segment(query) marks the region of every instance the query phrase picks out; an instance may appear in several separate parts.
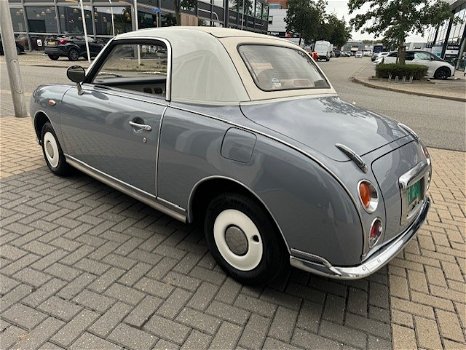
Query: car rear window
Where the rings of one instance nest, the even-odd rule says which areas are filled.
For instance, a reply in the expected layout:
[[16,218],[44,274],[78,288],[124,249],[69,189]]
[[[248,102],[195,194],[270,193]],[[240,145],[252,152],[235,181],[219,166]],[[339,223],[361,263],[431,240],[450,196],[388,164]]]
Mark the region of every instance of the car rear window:
[[263,45],[255,45],[250,44],[239,46],[238,50],[250,73],[254,81],[258,88],[264,91],[277,91],[303,89],[315,89],[330,88],[329,84],[317,68],[315,64],[307,54],[299,50],[281,46]]

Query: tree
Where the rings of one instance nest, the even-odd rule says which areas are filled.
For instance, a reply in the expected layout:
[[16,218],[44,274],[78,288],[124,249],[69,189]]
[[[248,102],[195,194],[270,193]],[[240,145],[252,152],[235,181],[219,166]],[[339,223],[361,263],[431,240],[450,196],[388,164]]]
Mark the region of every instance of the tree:
[[299,45],[301,45],[301,39],[303,39],[307,42],[315,41],[321,33],[323,29],[325,9],[327,2],[324,0],[310,1],[312,0],[290,0],[288,3],[288,7],[287,14],[285,18],[286,27],[286,31],[299,34]]
[[348,0],[348,6],[350,14],[364,7],[364,13],[358,14],[350,20],[350,24],[354,26],[356,30],[373,34],[377,37],[384,37],[387,42],[395,43],[398,50],[398,59],[401,64],[405,64],[405,41],[408,34],[413,33],[423,35],[428,27],[438,25],[451,16],[451,11],[449,6],[446,2],[439,0],[434,1],[430,0]]
[[326,15],[324,27],[326,27],[326,37],[322,38],[330,42],[336,47],[341,48],[351,37],[351,27],[346,26],[346,22],[343,17],[340,21],[334,14]]

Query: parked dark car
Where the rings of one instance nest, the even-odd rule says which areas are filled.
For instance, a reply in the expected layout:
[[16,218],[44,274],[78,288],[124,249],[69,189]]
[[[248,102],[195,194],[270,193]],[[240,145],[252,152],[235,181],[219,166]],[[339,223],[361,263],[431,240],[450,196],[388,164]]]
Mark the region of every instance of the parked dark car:
[[334,54],[334,57],[340,57],[341,55],[341,50],[335,49],[333,50]]
[[[17,40],[15,41],[16,45],[17,54],[21,54],[25,52],[24,46]],[[3,42],[1,40],[1,35],[0,38],[0,55],[4,55],[3,44]]]
[[[77,61],[81,57],[87,57],[87,52],[85,40],[84,36],[76,36],[64,35],[62,36],[52,36],[47,38],[45,42],[45,53],[53,60],[57,60],[61,57],[67,57],[71,61]],[[88,41],[91,57],[96,57],[104,46],[104,43],[96,41],[92,38],[88,36]]]

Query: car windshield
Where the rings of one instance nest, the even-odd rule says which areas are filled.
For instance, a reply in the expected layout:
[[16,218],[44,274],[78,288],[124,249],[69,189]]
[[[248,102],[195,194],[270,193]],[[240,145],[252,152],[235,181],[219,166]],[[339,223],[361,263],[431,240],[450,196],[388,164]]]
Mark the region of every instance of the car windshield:
[[286,47],[266,45],[241,45],[238,50],[258,88],[264,91],[274,91],[304,89],[323,88],[330,88],[329,84],[318,70],[310,57],[302,51]]

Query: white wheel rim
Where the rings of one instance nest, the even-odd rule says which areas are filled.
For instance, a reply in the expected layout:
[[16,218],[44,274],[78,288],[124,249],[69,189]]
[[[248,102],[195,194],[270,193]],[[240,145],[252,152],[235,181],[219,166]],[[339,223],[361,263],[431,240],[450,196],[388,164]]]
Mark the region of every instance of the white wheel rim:
[[58,146],[55,138],[51,132],[46,132],[44,136],[43,144],[44,150],[44,152],[49,163],[53,168],[57,168],[59,161],[59,155]]
[[[215,220],[213,230],[215,243],[220,253],[228,264],[241,271],[251,271],[259,265],[263,255],[263,243],[259,232],[256,226],[250,218],[240,211],[232,209],[227,209],[220,213]],[[234,226],[240,229],[246,237],[248,243],[247,252],[243,255],[238,255],[233,252],[228,245],[226,239],[226,231],[230,226]]]

